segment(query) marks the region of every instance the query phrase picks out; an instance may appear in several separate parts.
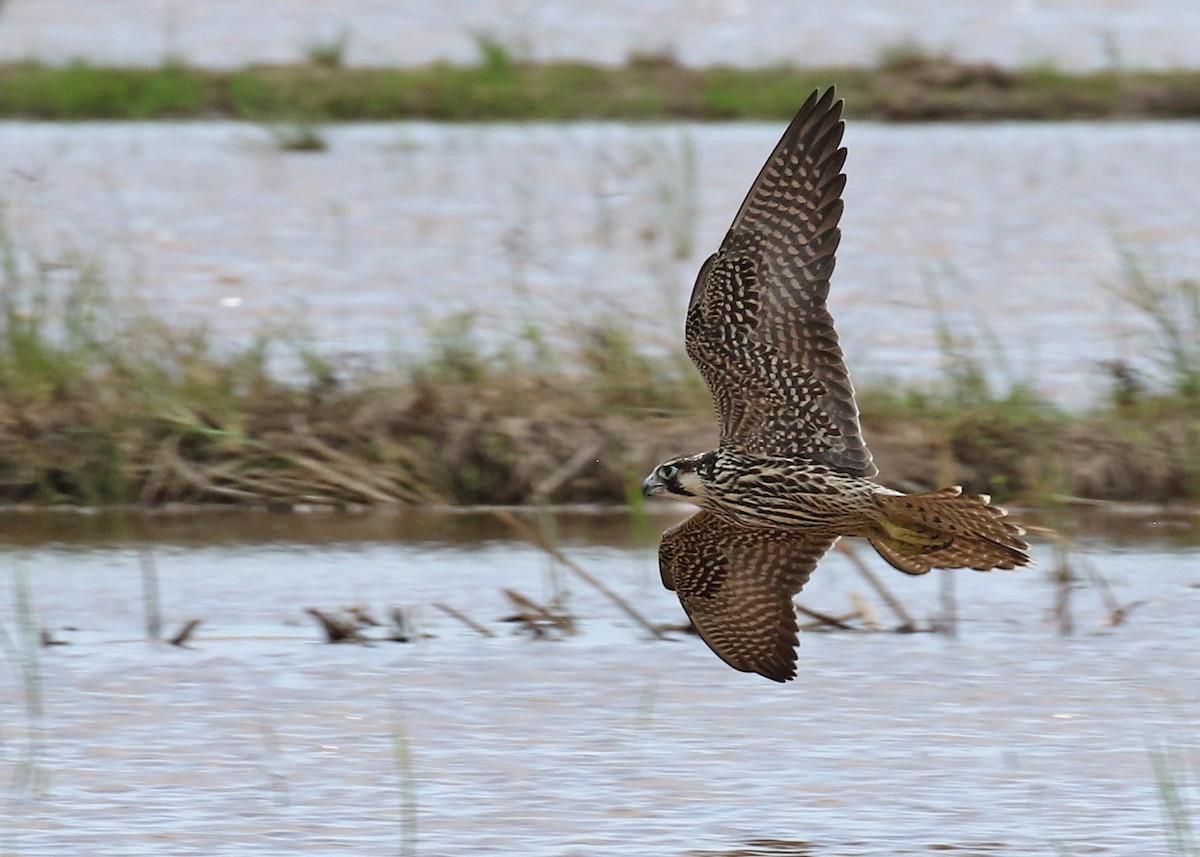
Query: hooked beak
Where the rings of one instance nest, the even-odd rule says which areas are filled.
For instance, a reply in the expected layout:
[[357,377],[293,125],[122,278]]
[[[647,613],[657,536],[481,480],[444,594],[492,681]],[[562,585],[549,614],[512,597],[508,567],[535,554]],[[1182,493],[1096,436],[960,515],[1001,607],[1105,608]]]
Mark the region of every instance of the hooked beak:
[[656,473],[653,473],[645,479],[642,486],[642,492],[643,496],[648,498],[663,493],[666,487],[662,481],[658,479]]

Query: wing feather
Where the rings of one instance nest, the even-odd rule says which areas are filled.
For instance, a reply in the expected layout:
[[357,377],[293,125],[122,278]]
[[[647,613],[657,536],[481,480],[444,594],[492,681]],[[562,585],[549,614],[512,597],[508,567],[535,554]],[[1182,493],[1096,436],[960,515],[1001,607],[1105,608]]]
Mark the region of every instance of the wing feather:
[[742,528],[703,510],[665,533],[659,548],[660,570],[665,587],[675,590],[682,605],[702,639],[725,662],[739,671],[754,672],[781,683],[794,677],[798,631],[792,599],[805,584],[819,560],[837,538],[809,533]]
[[813,93],[797,114],[749,190],[718,252],[703,264],[690,300],[685,330],[686,349],[711,389],[721,424],[722,443],[750,452],[806,458],[866,477],[877,473],[862,434],[852,387],[826,300],[840,237],[841,193],[845,186],[842,105],[831,89]]

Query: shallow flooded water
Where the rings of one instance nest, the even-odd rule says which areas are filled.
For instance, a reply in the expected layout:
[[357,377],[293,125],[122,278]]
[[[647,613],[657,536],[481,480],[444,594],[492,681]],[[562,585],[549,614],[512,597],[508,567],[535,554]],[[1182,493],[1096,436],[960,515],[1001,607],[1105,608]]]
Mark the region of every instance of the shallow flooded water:
[[966,59],[1009,65],[1051,64],[1063,68],[1090,69],[1120,66],[1167,68],[1193,66],[1200,10],[1186,0],[1142,0],[1136,3],[1077,0],[1067,3],[942,4],[926,0],[852,0],[801,11],[787,3],[752,3],[745,0],[676,0],[649,4],[630,0],[590,3],[577,0],[496,0],[492,2],[411,0],[398,5],[371,0],[308,0],[301,8],[288,0],[177,2],[173,0],[109,0],[102,6],[62,0],[7,0],[0,36],[0,58],[152,65],[173,59],[204,66],[235,67],[253,63],[305,62],[309,46],[345,39],[344,61],[353,65],[419,65],[437,61],[473,63],[479,60],[478,34],[488,35],[523,59],[625,63],[632,55],[666,55],[692,65],[772,66],[777,65],[822,66],[874,65],[888,51],[908,44]]
[[[1198,749],[1200,540],[1189,518],[1089,523],[1072,560],[1080,580],[1071,598],[1076,634],[1056,633],[1051,547],[1037,544],[1039,567],[1017,573],[955,575],[959,635],[810,632],[801,641],[799,678],[786,686],[731,671],[690,635],[655,642],[607,600],[485,515],[262,515],[147,517],[120,516],[4,517],[0,619],[9,635],[32,623],[66,644],[36,651],[41,737],[32,744],[19,659],[10,650],[0,670],[0,781],[9,784],[0,839],[7,853],[242,854],[613,854],[716,855],[1077,854],[1136,855],[1167,852],[1152,753],[1158,748]],[[656,622],[677,622],[683,612],[657,579],[652,546],[640,546],[623,515],[559,517],[554,523],[562,549]],[[420,636],[415,642],[328,646],[304,608],[360,605],[382,619],[394,605],[405,608]],[[861,594],[885,623],[893,621],[843,556],[828,556],[799,600],[810,608],[845,614]],[[542,602],[561,592],[580,629],[564,639],[534,639],[502,619],[513,612],[505,587]],[[156,569],[167,632],[193,617],[205,620],[186,649],[143,642],[142,564],[148,556]],[[890,588],[922,622],[940,613],[939,578],[902,578],[877,565]],[[1122,605],[1137,605],[1117,627],[1085,570],[1090,562]],[[432,606],[441,602],[462,611],[497,635],[486,638]],[[30,584],[34,621],[14,603],[13,580]]]
[[[134,291],[153,314],[181,323],[203,319],[219,342],[245,342],[265,325],[281,327],[327,356],[382,360],[421,352],[449,316],[469,314],[485,344],[533,338],[579,346],[586,330],[610,321],[631,325],[641,348],[678,349],[684,304],[701,261],[718,245],[740,200],[781,131],[780,124],[631,126],[610,124],[455,126],[409,123],[321,128],[331,147],[326,153],[281,153],[265,129],[236,123],[44,125],[9,124],[0,133],[0,195],[17,244],[54,273],[73,260],[99,261],[121,303]],[[1192,166],[1200,146],[1200,123],[892,125],[850,122],[843,236],[830,300],[852,371],[859,381],[893,378],[922,383],[938,376],[946,356],[941,326],[960,351],[989,366],[1003,387],[1023,380],[1059,402],[1092,402],[1105,388],[1100,362],[1156,357],[1147,322],[1113,296],[1127,251],[1150,277],[1193,278],[1200,263],[1200,180]]]

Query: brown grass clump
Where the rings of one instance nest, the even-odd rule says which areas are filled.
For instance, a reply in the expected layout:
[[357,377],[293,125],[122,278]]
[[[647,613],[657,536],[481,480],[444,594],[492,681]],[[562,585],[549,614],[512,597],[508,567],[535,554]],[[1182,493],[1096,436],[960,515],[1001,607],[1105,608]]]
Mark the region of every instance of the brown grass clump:
[[[681,380],[650,395],[675,404],[667,409],[614,404],[609,387],[590,375],[563,370],[522,372],[509,369],[469,381],[424,375],[300,386],[247,375],[207,401],[183,382],[166,396],[150,394],[107,372],[36,398],[0,398],[0,503],[71,504],[137,503],[306,504],[458,504],[625,503],[653,464],[671,455],[711,447],[717,431],[703,390]],[[886,483],[910,490],[954,482],[974,491],[1035,502],[1050,494],[1129,501],[1196,500],[1200,493],[1200,418],[1190,408],[1081,418],[1045,411],[1033,414],[993,407],[953,413],[865,411],[866,430]]]
[[[638,488],[651,466],[672,455],[711,448],[718,440],[708,391],[683,354],[648,354],[631,334],[628,320],[578,325],[555,353],[541,334],[487,351],[474,338],[469,317],[433,331],[422,357],[401,372],[345,371],[312,354],[295,328],[268,332],[241,350],[216,352],[204,330],[177,331],[144,316],[129,315],[106,297],[102,280],[86,264],[50,280],[13,248],[0,232],[0,504],[216,503],[265,505],[626,503],[640,499]],[[1065,496],[1140,501],[1200,500],[1200,404],[1194,331],[1200,328],[1200,299],[1192,281],[1174,284],[1130,276],[1132,294],[1166,333],[1153,339],[1171,344],[1156,363],[1160,375],[1134,382],[1128,372],[1117,373],[1111,403],[1090,414],[1063,414],[1017,383],[997,391],[970,356],[948,346],[942,391],[862,389],[863,424],[885,483],[908,491],[961,483],[967,490],[1030,503]]]

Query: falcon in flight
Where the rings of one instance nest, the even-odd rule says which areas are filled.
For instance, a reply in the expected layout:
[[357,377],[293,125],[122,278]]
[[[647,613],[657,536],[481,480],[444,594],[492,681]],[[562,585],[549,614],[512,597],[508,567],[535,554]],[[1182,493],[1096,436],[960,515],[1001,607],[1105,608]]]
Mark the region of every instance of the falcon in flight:
[[719,448],[660,464],[642,484],[645,496],[669,495],[700,506],[699,512],[663,534],[659,551],[660,571],[665,588],[675,591],[701,638],[730,666],[780,682],[794,678],[798,627],[792,602],[821,558],[841,536],[862,536],[896,569],[916,576],[933,568],[1010,569],[1030,562],[1022,533],[987,496],[964,496],[958,486],[922,494],[902,494],[870,480],[878,472],[862,436],[857,406],[826,300],[840,236],[844,162],[842,105],[832,90],[814,92],[800,109],[752,185],[720,247],[701,267],[686,313],[685,348],[711,390],[720,426]]

